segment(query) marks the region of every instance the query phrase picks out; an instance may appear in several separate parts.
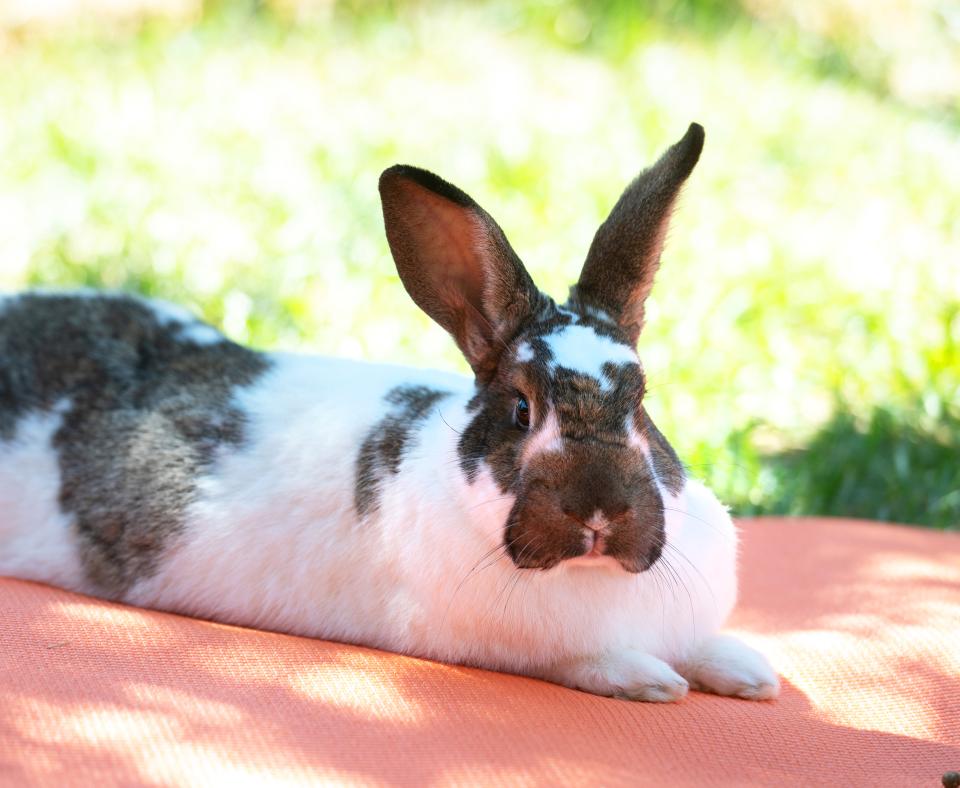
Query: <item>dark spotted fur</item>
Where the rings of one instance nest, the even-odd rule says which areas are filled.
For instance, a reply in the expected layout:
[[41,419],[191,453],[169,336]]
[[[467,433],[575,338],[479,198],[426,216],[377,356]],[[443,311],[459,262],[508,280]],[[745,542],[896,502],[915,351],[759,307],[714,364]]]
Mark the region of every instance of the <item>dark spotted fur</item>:
[[[654,563],[662,550],[663,505],[657,483],[676,495],[686,479],[681,462],[644,409],[645,377],[639,364],[606,364],[603,369],[604,381],[557,365],[545,337],[571,324],[589,325],[595,319],[575,313],[568,304],[541,322],[530,324],[502,357],[499,371],[491,383],[479,390],[469,406],[475,413],[459,440],[460,462],[469,481],[475,480],[482,460],[490,470],[501,491],[519,496],[507,525],[504,538],[518,567],[546,568],[582,552],[581,542],[570,539],[571,517],[576,529],[597,509],[614,521],[632,508],[632,527],[613,529],[607,542],[607,554],[618,557],[630,571],[641,571]],[[553,407],[565,445],[564,452],[534,458],[529,467],[522,467],[521,458],[527,434],[515,428],[511,416],[518,392],[534,403],[534,413],[543,414]],[[642,452],[628,445],[627,427],[631,420],[650,447],[653,474]],[[523,362],[515,361],[516,349],[523,342],[530,346],[533,358]],[[612,339],[620,332],[614,327],[605,336]]]
[[[645,301],[657,270],[670,213],[680,189],[699,158],[704,140],[703,128],[692,123],[685,136],[626,189],[593,240],[580,277],[563,308],[537,290],[498,225],[469,196],[431,173],[402,165],[385,171],[380,182],[386,231],[401,279],[414,300],[455,338],[476,373],[477,391],[468,406],[471,417],[458,443],[461,468],[471,484],[484,463],[502,492],[517,496],[505,528],[505,543],[516,566],[549,568],[561,560],[583,554],[595,513],[602,514],[602,549],[630,571],[642,571],[657,561],[664,542],[664,506],[661,489],[677,494],[684,485],[683,465],[642,406],[646,381],[639,363],[607,363],[600,381],[553,358],[546,338],[574,323],[608,340],[632,348],[643,326]],[[561,451],[540,452],[523,461],[524,448],[552,410],[563,442]],[[516,425],[513,415],[519,396],[527,399],[535,416],[528,433]],[[650,455],[630,441],[630,425],[645,439]]]
[[371,429],[361,447],[357,460],[355,483],[355,508],[362,517],[378,508],[382,481],[387,474],[395,476],[399,471],[405,452],[409,450],[417,428],[430,414],[438,402],[450,394],[424,386],[401,386],[393,389],[384,397],[384,401],[391,406],[390,412]]
[[126,296],[24,295],[8,301],[0,311],[0,440],[14,437],[19,420],[28,414],[48,412],[63,402],[67,406],[52,443],[58,457],[61,481],[59,503],[64,512],[72,516],[86,575],[105,595],[118,596],[136,580],[150,576],[163,549],[182,528],[185,509],[195,497],[197,476],[212,462],[219,447],[241,445],[244,435],[244,414],[230,402],[235,389],[252,384],[269,366],[264,356],[227,341],[201,345],[185,336],[187,326],[159,319],[146,303]]
[[[604,370],[605,383],[559,366],[551,376],[552,353],[544,338],[570,324],[593,326],[594,319],[577,314],[567,306],[530,326],[513,343],[514,353],[506,354],[501,363],[503,368],[494,380],[474,397],[469,406],[476,414],[463,432],[458,446],[462,469],[471,483],[475,478],[481,461],[486,462],[503,492],[512,491],[518,474],[523,434],[517,431],[509,417],[517,394],[521,393],[534,403],[536,412],[545,414],[550,402],[556,409],[562,433],[565,439],[625,445],[627,416],[631,414],[639,432],[647,435],[657,474],[664,485],[674,494],[682,487],[684,475],[681,463],[666,440],[653,424],[642,405],[646,379],[638,364],[608,364]],[[524,341],[533,350],[531,361],[517,363],[512,360],[516,347]],[[616,327],[602,336],[627,344]]]
[[[535,456],[519,474],[514,476],[511,485],[518,497],[508,519],[504,538],[509,552],[519,567],[545,569],[584,552],[580,535],[584,525],[595,511],[603,514],[612,526],[606,531],[605,554],[617,558],[628,571],[644,571],[659,559],[664,543],[664,506],[659,485],[676,495],[686,480],[680,460],[644,410],[645,379],[639,364],[604,364],[603,381],[557,365],[551,375],[544,375],[549,356],[538,357],[538,343],[525,338],[534,350],[534,358],[521,366],[537,369],[538,400],[549,402],[558,418],[564,451]],[[627,426],[632,422],[648,442],[653,470],[642,452],[630,446]]]

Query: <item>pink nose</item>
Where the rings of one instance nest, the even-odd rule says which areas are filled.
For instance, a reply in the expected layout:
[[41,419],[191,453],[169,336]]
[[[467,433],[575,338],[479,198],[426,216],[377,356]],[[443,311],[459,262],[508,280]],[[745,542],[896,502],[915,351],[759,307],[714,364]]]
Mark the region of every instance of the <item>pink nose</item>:
[[594,532],[599,533],[607,528],[609,524],[608,520],[601,512],[597,511],[583,524]]

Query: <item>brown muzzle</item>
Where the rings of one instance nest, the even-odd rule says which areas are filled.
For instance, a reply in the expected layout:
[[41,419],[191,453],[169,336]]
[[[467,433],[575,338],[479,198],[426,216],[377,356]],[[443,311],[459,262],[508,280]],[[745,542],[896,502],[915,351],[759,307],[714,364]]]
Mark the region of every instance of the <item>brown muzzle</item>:
[[517,567],[548,569],[561,561],[590,553],[607,555],[617,559],[628,572],[639,572],[650,568],[661,555],[664,539],[664,506],[656,481],[645,457],[639,450],[620,445],[566,440],[562,452],[549,452],[535,456],[523,471],[516,502],[507,520],[505,542],[509,553]]

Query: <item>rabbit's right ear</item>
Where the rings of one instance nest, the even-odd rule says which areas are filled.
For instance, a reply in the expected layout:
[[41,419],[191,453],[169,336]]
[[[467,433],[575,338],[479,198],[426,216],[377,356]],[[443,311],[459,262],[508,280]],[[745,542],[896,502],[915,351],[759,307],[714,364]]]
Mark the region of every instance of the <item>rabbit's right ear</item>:
[[699,159],[704,143],[704,128],[693,122],[682,139],[666,151],[654,166],[641,173],[625,190],[608,217],[598,230],[592,243],[579,280],[571,291],[570,303],[575,306],[602,310],[614,318],[632,342],[636,342],[644,323],[644,304],[653,284],[654,276],[658,268],[671,211],[681,188]]
[[543,298],[497,223],[465,193],[428,171],[398,164],[382,173],[379,184],[387,238],[402,282],[413,300],[454,338],[476,375],[483,380],[494,373],[500,353],[526,319],[537,311]]

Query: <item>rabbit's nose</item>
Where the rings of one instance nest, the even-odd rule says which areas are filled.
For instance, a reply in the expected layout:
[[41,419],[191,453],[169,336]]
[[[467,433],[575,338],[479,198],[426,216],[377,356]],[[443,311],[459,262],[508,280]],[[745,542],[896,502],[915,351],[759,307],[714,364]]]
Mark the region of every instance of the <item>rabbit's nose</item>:
[[586,518],[570,507],[563,507],[562,512],[565,517],[574,521],[587,530],[594,532],[599,532],[608,528],[610,521],[598,507],[590,516]]
[[609,520],[600,510],[596,510],[584,524],[588,529],[592,530],[595,534],[603,531],[609,527]]

